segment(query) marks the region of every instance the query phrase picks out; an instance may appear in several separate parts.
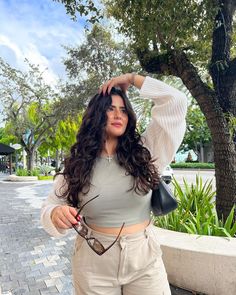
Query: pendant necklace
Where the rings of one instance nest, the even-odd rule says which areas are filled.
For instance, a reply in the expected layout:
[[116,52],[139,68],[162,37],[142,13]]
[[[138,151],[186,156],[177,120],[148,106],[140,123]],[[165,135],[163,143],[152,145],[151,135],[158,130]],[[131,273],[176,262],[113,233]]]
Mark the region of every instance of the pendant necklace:
[[108,142],[107,144],[107,141],[105,141],[105,149],[104,150],[107,155],[106,157],[106,161],[107,159],[109,163],[113,160],[114,156],[114,154],[112,155],[109,154],[108,150],[109,150],[107,146]]
[[111,155],[108,155],[106,158],[108,160],[109,164],[113,158]]

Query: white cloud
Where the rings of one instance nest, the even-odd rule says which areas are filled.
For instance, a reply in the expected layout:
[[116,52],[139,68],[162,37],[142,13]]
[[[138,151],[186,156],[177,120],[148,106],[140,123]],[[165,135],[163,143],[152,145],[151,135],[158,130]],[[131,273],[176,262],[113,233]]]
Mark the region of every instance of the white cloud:
[[11,64],[11,65],[19,68],[23,70],[26,69],[26,65],[24,61],[26,57],[32,64],[39,65],[39,69],[43,72],[44,72],[43,76],[45,80],[48,84],[56,84],[59,74],[56,74],[53,70],[51,66],[50,60],[45,57],[45,56],[41,54],[36,45],[32,43],[26,44],[24,48],[20,49],[19,46],[7,37],[2,35],[0,35],[0,46],[3,45],[8,49],[8,53],[7,56],[9,56],[11,51],[14,55],[16,59],[16,64],[12,64],[12,59],[7,61]]
[[7,36],[1,35],[0,36],[0,44],[5,46],[12,50],[15,54],[17,59],[22,59],[23,57],[22,53],[17,44],[11,41]]
[[[30,61],[39,66],[40,71],[44,72],[43,77],[45,80],[47,84],[56,84],[58,77],[53,71],[50,65],[50,61],[44,56],[40,53],[38,49],[34,44],[30,43],[25,50],[25,55],[29,61]],[[47,69],[46,71],[44,70]]]
[[0,1],[0,21],[1,33],[0,38],[1,56],[9,63],[13,66],[21,69],[25,69],[24,59],[26,58],[31,62],[39,65],[43,71],[47,67],[49,72],[45,73],[46,81],[50,83],[55,83],[57,77],[65,78],[65,71],[62,63],[62,59],[66,54],[61,45],[74,45],[82,42],[84,35],[83,25],[78,22],[72,22],[66,13],[63,5],[50,0],[43,0],[39,1],[33,0],[25,0],[20,2],[16,0],[7,1]]
[[[44,76],[46,83],[54,84],[57,79],[66,77],[64,66],[61,59],[67,55],[62,45],[73,45],[80,44],[84,38],[84,20],[78,22],[73,22],[67,14],[64,5],[50,0],[1,0],[0,3],[0,56],[12,66],[24,70],[26,69],[25,58],[27,58],[31,63],[38,64],[42,71],[46,70]],[[0,115],[0,127],[2,119]]]

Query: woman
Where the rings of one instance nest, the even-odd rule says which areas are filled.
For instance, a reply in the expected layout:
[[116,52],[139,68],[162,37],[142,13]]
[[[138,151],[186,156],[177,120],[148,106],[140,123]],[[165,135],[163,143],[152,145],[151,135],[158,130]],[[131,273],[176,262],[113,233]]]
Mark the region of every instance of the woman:
[[[90,102],[84,115],[81,127],[77,135],[77,142],[72,146],[70,156],[66,159],[64,171],[57,177],[54,186],[54,190],[43,204],[41,216],[42,223],[45,229],[49,234],[59,237],[63,235],[72,227],[79,233],[76,240],[72,260],[72,271],[75,290],[76,295],[134,295],[143,294],[147,295],[170,294],[170,290],[165,269],[162,260],[162,255],[155,228],[150,221],[150,206],[151,190],[158,185],[159,177],[165,166],[170,163],[183,138],[185,130],[185,118],[187,106],[186,98],[184,94],[160,81],[152,78],[133,74],[125,74],[108,80],[102,87],[99,94],[95,95]],[[136,118],[131,105],[125,94],[130,85],[140,88],[140,96],[153,99],[152,119],[145,132],[141,137],[136,130]]]

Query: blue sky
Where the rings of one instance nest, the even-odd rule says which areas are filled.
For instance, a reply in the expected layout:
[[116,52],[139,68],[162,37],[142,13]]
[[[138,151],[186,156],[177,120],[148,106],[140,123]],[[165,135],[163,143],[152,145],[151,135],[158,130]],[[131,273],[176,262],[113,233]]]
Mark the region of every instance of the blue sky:
[[[49,0],[0,0],[0,56],[12,66],[21,70],[26,70],[26,65],[23,60],[26,58],[32,63],[39,65],[42,71],[46,70],[44,76],[45,81],[49,84],[55,84],[58,78],[64,79],[66,75],[62,59],[66,54],[65,50],[61,45],[70,45],[74,46],[81,43],[84,39],[84,28],[85,20],[80,18],[77,22],[72,21],[66,13],[65,7],[60,3]],[[2,117],[0,113],[0,127],[4,125]],[[2,109],[0,101],[0,111]]]
[[45,77],[48,83],[54,83],[58,77],[65,78],[64,66],[61,59],[66,56],[65,51],[61,45],[75,45],[81,43],[84,37],[84,22],[81,18],[79,22],[73,22],[67,14],[63,5],[52,0],[0,0],[0,56],[12,66],[23,70],[25,68],[24,61],[25,57],[35,64],[39,64],[42,69],[48,68],[48,72]]

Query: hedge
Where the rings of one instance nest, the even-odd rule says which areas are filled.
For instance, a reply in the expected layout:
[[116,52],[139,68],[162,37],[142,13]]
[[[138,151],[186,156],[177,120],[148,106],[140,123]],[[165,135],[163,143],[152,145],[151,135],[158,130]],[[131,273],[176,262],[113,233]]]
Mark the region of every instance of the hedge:
[[38,180],[53,180],[53,176],[49,175],[50,176],[39,175],[38,178]]
[[191,162],[182,162],[178,163],[172,163],[170,166],[173,168],[188,168],[197,169],[195,168],[200,169],[213,169],[215,168],[215,164],[213,163],[207,163]]

